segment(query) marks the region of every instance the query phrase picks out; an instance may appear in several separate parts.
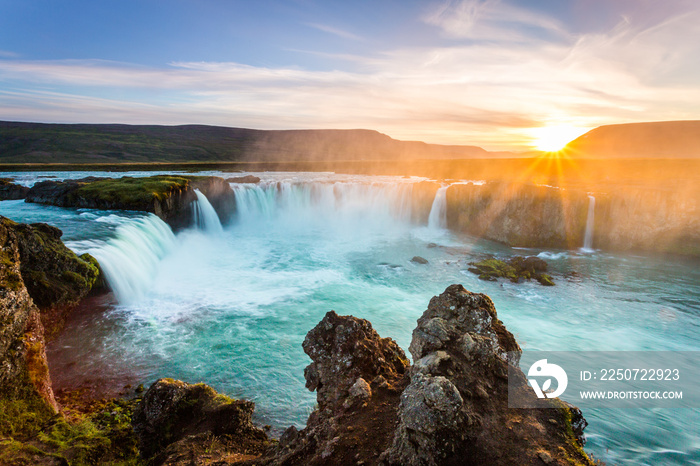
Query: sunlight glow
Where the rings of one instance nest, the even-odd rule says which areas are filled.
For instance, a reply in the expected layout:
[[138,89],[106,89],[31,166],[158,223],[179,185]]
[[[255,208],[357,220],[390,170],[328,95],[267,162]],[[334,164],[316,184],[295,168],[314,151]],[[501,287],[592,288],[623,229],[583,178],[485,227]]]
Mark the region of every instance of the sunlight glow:
[[547,126],[533,129],[532,133],[534,137],[533,145],[539,150],[549,152],[555,152],[564,148],[568,143],[589,130],[588,128],[584,128],[569,126]]

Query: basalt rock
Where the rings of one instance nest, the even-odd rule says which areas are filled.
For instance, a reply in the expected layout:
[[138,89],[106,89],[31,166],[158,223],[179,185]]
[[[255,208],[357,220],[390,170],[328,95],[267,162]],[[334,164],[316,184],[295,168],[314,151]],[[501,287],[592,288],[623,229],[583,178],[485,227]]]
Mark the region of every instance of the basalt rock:
[[19,400],[29,409],[39,413],[55,412],[57,407],[51,387],[45,352],[43,330],[38,309],[34,303],[22,279],[21,267],[20,238],[16,230],[16,224],[4,218],[0,218],[0,402]]
[[381,452],[389,446],[392,436],[392,429],[397,420],[396,413],[400,392],[405,384],[405,375],[409,366],[409,362],[400,348],[392,339],[380,337],[368,321],[350,316],[340,316],[331,310],[318,325],[307,334],[303,344],[304,350],[313,361],[305,370],[306,387],[317,392],[318,409],[311,414],[304,429],[298,431],[293,427],[287,429],[280,440],[278,447],[260,460],[260,464],[286,465],[365,464],[375,463]]
[[7,200],[15,200],[24,199],[29,191],[28,187],[23,186],[12,183],[12,179],[4,178],[0,178],[0,201]]
[[46,337],[49,338],[62,328],[66,318],[73,309],[94,287],[100,274],[98,262],[88,254],[78,256],[64,245],[61,239],[62,231],[47,224],[39,223],[29,225],[16,223],[4,217],[0,217],[0,223],[15,240],[19,254],[21,279],[35,305],[40,309],[43,326],[46,331]]
[[226,223],[235,212],[235,198],[232,190],[226,181],[217,177],[168,175],[159,175],[150,177],[136,178],[126,176],[118,179],[89,177],[77,180],[54,181],[49,180],[36,183],[27,194],[26,202],[32,202],[67,207],[76,207],[109,210],[131,210],[152,212],[174,228],[183,228],[191,225],[193,217],[191,205],[196,199],[195,189],[199,189],[207,198],[217,212],[222,222]]
[[[410,371],[410,383],[402,394],[398,413],[399,419],[392,445],[381,457],[381,463],[392,465],[542,465],[542,457],[551,458],[551,464],[593,464],[580,448],[581,442],[572,431],[572,410],[562,404],[562,409],[537,409],[519,410],[508,408],[508,366],[518,364],[520,349],[515,339],[498,318],[493,304],[488,296],[469,292],[460,285],[450,285],[442,295],[433,298],[414,331],[409,349],[415,362]],[[523,376],[520,382],[525,387],[526,382]]]
[[[151,464],[207,464],[203,462],[194,463],[193,456],[215,455],[242,460],[256,458],[267,446],[268,438],[265,432],[253,425],[251,419],[254,408],[254,402],[232,399],[218,393],[209,386],[202,384],[190,384],[170,379],[160,379],[150,387],[135,410],[133,418],[134,429],[139,441],[139,448],[142,458],[149,459]],[[205,451],[204,445],[216,445],[216,452]]]

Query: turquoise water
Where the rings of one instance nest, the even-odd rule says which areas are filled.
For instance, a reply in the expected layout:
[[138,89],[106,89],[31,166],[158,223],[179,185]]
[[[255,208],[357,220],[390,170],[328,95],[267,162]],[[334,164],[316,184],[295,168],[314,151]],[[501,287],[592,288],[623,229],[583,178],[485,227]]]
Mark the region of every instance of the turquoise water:
[[[234,222],[220,232],[210,228],[189,229],[175,235],[157,218],[141,213],[110,212],[41,206],[15,201],[0,202],[0,214],[21,221],[44,221],[64,229],[64,241],[77,252],[92,252],[104,266],[112,265],[111,283],[121,292],[104,304],[105,312],[88,312],[76,317],[49,350],[54,382],[62,387],[88,380],[150,382],[166,376],[193,382],[205,381],[223,393],[256,401],[257,420],[278,432],[291,424],[302,426],[315,403],[315,395],[304,388],[303,369],[310,362],[300,347],[306,333],[330,310],[369,319],[380,335],[392,337],[407,351],[413,329],[431,297],[453,283],[462,283],[467,289],[491,295],[502,320],[524,348],[546,350],[699,350],[700,337],[700,271],[697,263],[643,256],[620,256],[598,252],[519,250],[450,233],[439,227],[440,222],[417,224],[411,198],[413,178],[344,176],[325,173],[262,173],[260,186],[236,186],[238,213]],[[588,451],[612,464],[700,464],[700,410],[630,409],[626,410],[586,410]],[[549,262],[557,287],[543,287],[536,283],[483,282],[467,271],[469,263],[485,255],[538,254]],[[430,262],[423,266],[409,261],[418,254]],[[23,182],[31,185],[38,174],[27,174]],[[572,270],[581,275],[566,278]]]

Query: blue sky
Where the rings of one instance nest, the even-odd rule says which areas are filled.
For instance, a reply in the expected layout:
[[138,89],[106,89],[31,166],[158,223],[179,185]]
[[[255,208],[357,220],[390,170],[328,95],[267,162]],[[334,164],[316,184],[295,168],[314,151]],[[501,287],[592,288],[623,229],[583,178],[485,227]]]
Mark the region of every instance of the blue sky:
[[475,144],[490,149],[529,149],[542,134],[556,132],[574,135],[601,124],[700,118],[700,2],[693,0],[541,0],[347,1],[130,0],[112,1],[0,0],[0,119],[16,121],[181,124],[195,123],[270,129],[309,128],[373,128],[397,138],[448,144]]

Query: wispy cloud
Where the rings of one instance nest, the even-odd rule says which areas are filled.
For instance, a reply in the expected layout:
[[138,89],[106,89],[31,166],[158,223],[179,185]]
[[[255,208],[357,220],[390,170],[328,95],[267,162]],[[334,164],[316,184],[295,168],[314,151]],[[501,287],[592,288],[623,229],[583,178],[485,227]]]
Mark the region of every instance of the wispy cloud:
[[[700,86],[696,81],[700,66],[695,57],[700,56],[700,8],[668,8],[665,14],[616,16],[609,26],[566,35],[559,24],[545,13],[520,15],[519,10],[501,2],[485,1],[477,2],[447,2],[433,12],[435,27],[448,32],[446,8],[464,8],[454,31],[469,31],[429,47],[400,47],[353,56],[348,69],[321,71],[290,67],[259,67],[230,62],[174,62],[162,67],[147,67],[101,60],[32,61],[9,58],[0,60],[0,119],[160,123],[201,123],[271,129],[294,128],[374,128],[398,138],[444,143],[475,144],[498,150],[516,144],[527,144],[532,127],[547,125],[570,125],[583,128],[612,123],[672,119],[697,119],[700,115]],[[504,29],[504,20],[522,25],[518,41],[506,44],[490,39]],[[502,7],[499,17],[490,10]]]
[[0,58],[15,58],[19,56],[17,53],[9,51],[1,50],[0,51]]
[[308,26],[326,33],[334,35],[341,38],[356,41],[363,41],[366,40],[362,37],[342,29],[323,24],[315,23],[304,23]]

